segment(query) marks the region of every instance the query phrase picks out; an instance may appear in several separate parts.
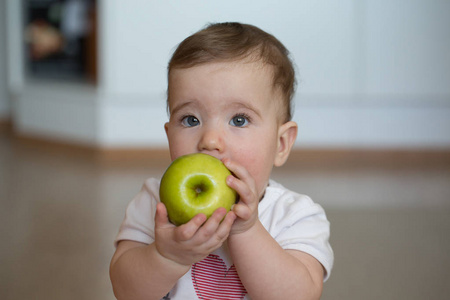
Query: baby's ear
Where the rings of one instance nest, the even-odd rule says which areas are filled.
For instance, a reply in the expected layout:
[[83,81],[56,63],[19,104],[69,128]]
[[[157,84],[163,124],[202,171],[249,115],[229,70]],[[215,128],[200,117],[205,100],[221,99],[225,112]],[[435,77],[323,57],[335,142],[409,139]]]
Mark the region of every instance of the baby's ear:
[[296,139],[298,130],[298,127],[296,123],[292,121],[289,121],[280,126],[278,133],[278,144],[277,151],[274,163],[275,167],[281,166],[285,163],[288,157]]
[[168,128],[169,124],[167,121],[164,125],[164,130],[165,128],[166,135],[168,135]]

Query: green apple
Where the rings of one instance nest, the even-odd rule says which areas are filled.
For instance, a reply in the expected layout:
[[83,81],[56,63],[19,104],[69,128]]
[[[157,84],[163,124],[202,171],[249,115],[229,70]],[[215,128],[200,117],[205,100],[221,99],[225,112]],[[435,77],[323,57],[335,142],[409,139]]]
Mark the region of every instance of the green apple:
[[167,209],[169,220],[177,226],[186,223],[199,213],[203,213],[209,218],[217,208],[224,207],[228,212],[236,201],[237,193],[227,185],[226,179],[231,173],[220,160],[210,155],[199,153],[185,155],[180,157],[173,161],[164,174],[161,180],[159,193],[161,202],[164,203]]

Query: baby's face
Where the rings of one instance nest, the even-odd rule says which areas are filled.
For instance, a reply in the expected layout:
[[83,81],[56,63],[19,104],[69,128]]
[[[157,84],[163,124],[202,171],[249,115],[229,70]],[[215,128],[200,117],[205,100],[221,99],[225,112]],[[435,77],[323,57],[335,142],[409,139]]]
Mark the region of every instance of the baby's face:
[[206,64],[185,69],[172,69],[169,80],[169,100],[170,120],[165,126],[172,160],[182,155],[200,152],[209,154],[220,159],[229,158],[244,166],[254,179],[258,190],[262,197],[275,161],[278,147],[280,119],[280,105],[279,95],[272,90],[272,75],[268,67],[264,67],[259,63],[245,63],[221,62]]

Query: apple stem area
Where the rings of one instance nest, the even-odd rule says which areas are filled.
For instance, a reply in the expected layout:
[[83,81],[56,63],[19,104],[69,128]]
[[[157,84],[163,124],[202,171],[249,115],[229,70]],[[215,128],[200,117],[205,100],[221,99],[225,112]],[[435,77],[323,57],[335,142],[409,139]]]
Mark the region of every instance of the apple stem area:
[[204,184],[200,184],[200,185],[195,186],[194,191],[195,189],[196,196],[198,196],[206,190],[206,186]]

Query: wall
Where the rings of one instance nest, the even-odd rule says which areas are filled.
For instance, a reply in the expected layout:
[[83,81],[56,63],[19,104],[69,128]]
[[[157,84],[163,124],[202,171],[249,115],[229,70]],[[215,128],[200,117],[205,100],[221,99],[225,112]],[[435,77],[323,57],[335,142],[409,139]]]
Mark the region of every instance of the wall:
[[[76,93],[73,97],[46,96],[53,89],[32,86],[43,93],[22,92],[19,100],[21,109],[16,113],[17,127],[21,132],[61,138],[106,147],[166,147],[163,125],[167,118],[165,111],[166,65],[170,55],[177,43],[209,22],[224,21],[239,21],[254,24],[274,34],[291,50],[298,68],[299,86],[295,100],[296,104],[295,119],[300,125],[300,134],[296,145],[300,147],[381,148],[450,148],[450,36],[448,32],[450,20],[444,13],[450,11],[450,2],[444,0],[426,1],[413,0],[389,1],[348,0],[338,1],[276,1],[243,1],[232,0],[224,2],[192,0],[157,1],[135,0],[131,1],[99,0],[100,82],[97,90],[89,93]],[[76,99],[81,99],[75,104],[66,103]],[[61,120],[61,115],[65,115],[66,125]],[[25,109],[32,104],[33,110]],[[76,121],[80,115],[83,122]]]
[[8,94],[7,89],[6,52],[6,20],[5,22],[6,16],[6,12],[5,10],[6,6],[4,1],[0,1],[0,122],[10,118],[10,106]]

